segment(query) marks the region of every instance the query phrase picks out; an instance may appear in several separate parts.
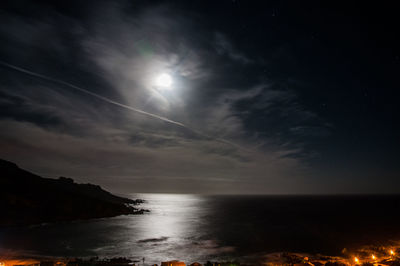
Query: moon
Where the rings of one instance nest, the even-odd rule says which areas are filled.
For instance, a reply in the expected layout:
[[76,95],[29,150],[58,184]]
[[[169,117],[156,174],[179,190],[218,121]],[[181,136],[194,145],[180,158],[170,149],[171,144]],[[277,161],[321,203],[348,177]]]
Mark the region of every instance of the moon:
[[158,87],[166,88],[170,89],[173,82],[172,77],[170,75],[166,73],[162,73],[156,78],[155,82]]

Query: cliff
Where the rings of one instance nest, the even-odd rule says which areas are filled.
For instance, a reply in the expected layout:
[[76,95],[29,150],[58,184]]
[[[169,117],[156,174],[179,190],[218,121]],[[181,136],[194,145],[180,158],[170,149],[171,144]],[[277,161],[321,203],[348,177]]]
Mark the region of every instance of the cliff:
[[70,178],[61,177],[57,179],[44,178],[19,168],[16,164],[0,159],[0,226],[11,225],[21,225],[34,224],[46,222],[69,221],[74,220],[107,217],[130,214],[142,214],[145,210],[135,208],[134,206],[142,202],[141,200],[133,200],[116,196],[104,190],[99,186],[91,184],[77,184]]

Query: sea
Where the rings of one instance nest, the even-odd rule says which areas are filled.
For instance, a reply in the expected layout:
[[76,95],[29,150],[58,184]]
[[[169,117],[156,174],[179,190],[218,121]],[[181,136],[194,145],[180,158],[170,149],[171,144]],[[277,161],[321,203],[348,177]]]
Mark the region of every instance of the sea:
[[220,196],[180,194],[131,194],[129,198],[146,200],[140,207],[151,211],[142,215],[127,215],[109,218],[30,226],[0,228],[0,254],[6,255],[73,257],[95,257],[104,258],[125,257],[149,265],[163,261],[177,259],[188,263],[212,261],[262,261],[265,255],[277,252],[294,252],[311,254],[340,255],[345,251],[350,252],[364,245],[386,245],[400,240],[400,196],[389,195],[281,196]]

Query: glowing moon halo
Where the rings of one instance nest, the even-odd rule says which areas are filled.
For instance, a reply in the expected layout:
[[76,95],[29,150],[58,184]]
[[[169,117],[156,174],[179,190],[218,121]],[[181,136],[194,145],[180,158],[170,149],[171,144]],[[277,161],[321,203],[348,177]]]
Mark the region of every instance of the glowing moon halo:
[[156,78],[155,82],[158,87],[167,88],[171,88],[172,83],[173,81],[171,76],[165,73],[163,73]]

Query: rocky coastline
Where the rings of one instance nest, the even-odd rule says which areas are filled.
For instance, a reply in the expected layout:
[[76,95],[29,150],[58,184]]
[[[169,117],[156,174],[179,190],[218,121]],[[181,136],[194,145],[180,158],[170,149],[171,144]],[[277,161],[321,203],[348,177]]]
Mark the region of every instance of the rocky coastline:
[[263,260],[253,261],[220,261],[192,262],[187,263],[177,260],[165,261],[158,264],[150,264],[146,263],[145,259],[137,260],[122,257],[108,258],[101,258],[95,257],[87,259],[79,258],[7,258],[0,256],[0,266],[90,266],[129,266],[150,265],[154,266],[158,265],[165,266],[256,266],[260,265],[269,266],[340,266],[348,266],[352,265],[367,266],[377,265],[382,266],[400,266],[400,257],[396,255],[398,250],[392,247],[388,247],[381,250],[381,253],[374,253],[368,254],[361,250],[356,256],[355,254],[349,255],[337,256],[313,255],[301,253],[292,253],[286,252],[276,253],[272,253],[264,256]]
[[141,199],[132,199],[116,196],[96,185],[90,184],[76,184],[72,178],[60,177],[58,179],[44,178],[29,172],[20,168],[14,163],[0,159],[0,208],[2,211],[0,218],[0,226],[13,226],[60,222],[110,217],[122,215],[132,215],[143,214],[149,211],[139,207],[144,201]]

